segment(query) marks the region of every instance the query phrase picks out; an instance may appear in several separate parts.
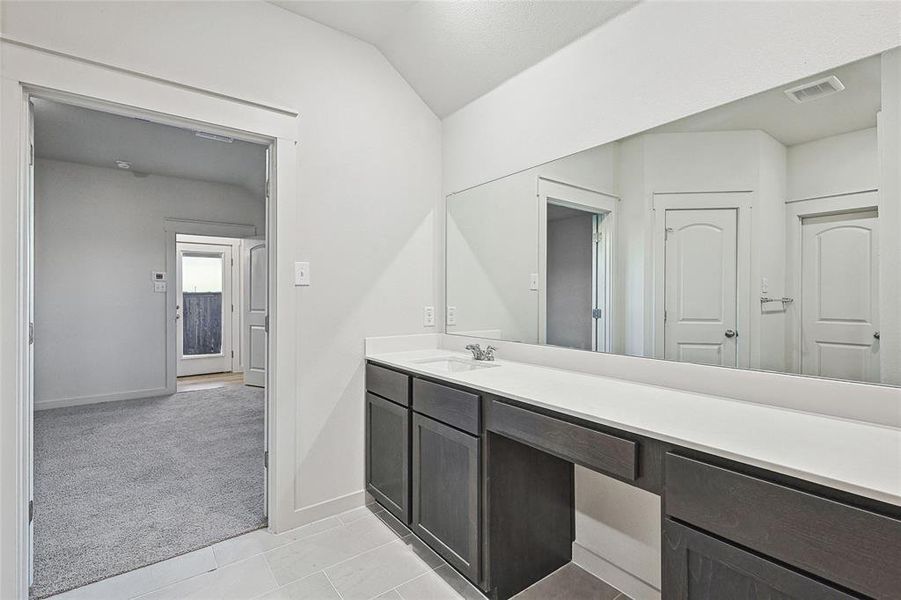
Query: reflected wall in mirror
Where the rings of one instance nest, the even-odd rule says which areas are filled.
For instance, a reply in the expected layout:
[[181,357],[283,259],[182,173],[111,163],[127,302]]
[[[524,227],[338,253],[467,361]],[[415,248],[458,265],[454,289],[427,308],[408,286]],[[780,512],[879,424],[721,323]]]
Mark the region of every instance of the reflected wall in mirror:
[[728,104],[666,125],[450,195],[447,202],[447,333],[717,365],[803,374],[865,382],[901,384],[901,357],[896,343],[885,344],[883,332],[901,331],[899,299],[887,295],[899,289],[901,214],[898,197],[879,192],[885,177],[897,177],[901,103],[898,68],[889,71],[887,58],[876,56]]

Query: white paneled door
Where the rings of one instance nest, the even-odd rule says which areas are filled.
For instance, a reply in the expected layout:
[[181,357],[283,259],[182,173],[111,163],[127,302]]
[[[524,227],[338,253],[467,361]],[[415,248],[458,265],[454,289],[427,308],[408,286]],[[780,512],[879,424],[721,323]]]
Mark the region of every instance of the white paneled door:
[[665,217],[665,305],[664,340],[665,358],[671,360],[736,367],[738,333],[737,328],[737,213],[735,209],[693,209],[689,210],[667,210]]
[[874,209],[851,213],[807,218],[802,221],[802,291],[801,310],[802,342],[801,365],[802,373],[858,381],[879,382],[878,265],[877,213]]
[[244,318],[245,358],[244,381],[245,385],[264,387],[266,382],[267,324],[268,305],[267,252],[265,242],[251,242],[245,245],[245,267],[244,301],[245,313]]
[[232,368],[232,312],[234,308],[232,297],[232,245],[227,245],[178,242],[176,246],[177,251],[176,274],[177,296],[176,316],[177,376],[185,376],[212,373],[230,372]]

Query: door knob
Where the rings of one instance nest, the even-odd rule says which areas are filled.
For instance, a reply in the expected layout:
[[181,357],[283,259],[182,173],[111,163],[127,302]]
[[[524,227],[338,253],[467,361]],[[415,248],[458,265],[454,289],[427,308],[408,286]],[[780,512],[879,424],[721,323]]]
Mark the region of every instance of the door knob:
[[873,335],[874,339],[879,340],[880,338],[880,333],[879,331],[875,331]]
[[725,331],[725,335],[728,339],[729,338],[737,337],[738,333],[734,330],[732,329],[728,329]]

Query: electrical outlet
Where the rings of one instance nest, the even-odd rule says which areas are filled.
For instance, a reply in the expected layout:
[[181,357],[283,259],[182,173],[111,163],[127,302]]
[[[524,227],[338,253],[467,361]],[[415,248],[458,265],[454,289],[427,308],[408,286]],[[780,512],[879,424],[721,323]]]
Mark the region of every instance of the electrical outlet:
[[311,286],[310,262],[295,262],[295,286]]
[[426,327],[431,327],[435,326],[435,310],[433,306],[425,306],[423,310],[423,325]]
[[763,277],[761,280],[761,293],[766,295],[769,291],[769,281],[767,277]]
[[450,326],[456,325],[456,306],[447,306],[446,315],[446,324]]
[[538,273],[530,273],[529,288],[530,291],[537,291],[539,286],[538,281],[539,277]]
[[154,281],[153,284],[154,292],[158,293],[162,293],[167,291],[167,281]]

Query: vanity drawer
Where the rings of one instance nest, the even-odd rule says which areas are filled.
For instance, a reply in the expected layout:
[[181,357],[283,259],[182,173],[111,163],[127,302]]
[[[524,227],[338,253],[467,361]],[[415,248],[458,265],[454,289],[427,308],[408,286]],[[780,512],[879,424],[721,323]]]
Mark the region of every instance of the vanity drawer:
[[665,460],[665,508],[668,515],[834,583],[879,599],[896,598],[901,586],[901,521],[782,485],[669,453]]
[[500,402],[491,399],[488,414],[488,429],[591,469],[629,480],[637,479],[637,454],[638,446],[636,442],[611,435]]
[[480,397],[474,394],[432,382],[419,379],[413,379],[413,409],[420,413],[474,435],[480,435]]
[[410,406],[409,395],[409,377],[405,374],[373,364],[367,362],[366,369],[366,389],[370,392],[404,406]]

